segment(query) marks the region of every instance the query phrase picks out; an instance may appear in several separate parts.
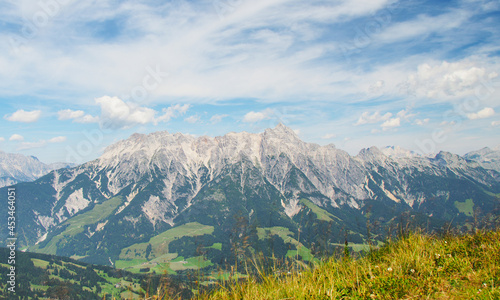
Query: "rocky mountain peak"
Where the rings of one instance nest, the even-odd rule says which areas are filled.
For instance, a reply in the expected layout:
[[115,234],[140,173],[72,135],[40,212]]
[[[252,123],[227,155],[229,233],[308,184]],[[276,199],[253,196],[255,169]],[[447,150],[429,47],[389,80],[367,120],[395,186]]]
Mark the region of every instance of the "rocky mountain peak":
[[459,167],[464,166],[468,163],[463,158],[455,154],[445,151],[440,151],[435,157],[433,160],[440,165],[445,166],[452,167]]
[[381,158],[385,157],[384,153],[377,147],[375,146],[371,146],[373,147],[365,148],[361,149],[357,156],[356,157],[362,160],[367,161],[375,161],[380,159]]
[[286,138],[291,139],[289,138],[295,139],[299,139],[299,138],[295,132],[290,128],[281,123],[280,123],[274,128],[266,129],[263,135],[263,136],[267,137],[271,136],[274,137],[278,137],[283,139]]

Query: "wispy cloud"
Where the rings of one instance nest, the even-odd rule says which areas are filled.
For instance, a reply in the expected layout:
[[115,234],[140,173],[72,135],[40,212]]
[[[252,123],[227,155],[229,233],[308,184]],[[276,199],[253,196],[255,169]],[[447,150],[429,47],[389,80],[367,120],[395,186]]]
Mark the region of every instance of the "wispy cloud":
[[159,117],[157,119],[158,122],[167,122],[174,118],[178,116],[183,115],[189,110],[190,106],[189,104],[179,105],[181,104],[176,104],[162,110],[163,114]]
[[392,113],[388,112],[383,115],[381,115],[378,111],[373,113],[367,112],[362,113],[362,114],[358,120],[354,125],[360,125],[377,123],[382,121],[386,121],[390,118],[392,117]]
[[26,150],[45,147],[49,144],[58,143],[62,143],[66,141],[68,139],[64,136],[59,136],[46,140],[40,140],[36,142],[21,142],[17,149],[20,150]]
[[390,26],[375,37],[376,40],[386,43],[401,40],[414,38],[432,34],[437,32],[441,32],[460,27],[471,15],[471,13],[465,10],[458,9],[449,13],[433,16],[423,14],[419,15],[414,19],[396,23]]
[[215,114],[217,115],[213,115],[210,119],[210,122],[213,124],[219,123],[220,122],[225,118],[229,116],[228,114]]
[[327,140],[332,139],[337,137],[337,134],[331,133],[330,134],[326,134],[322,136],[322,140],[323,139]]
[[200,117],[197,115],[192,115],[194,116],[190,116],[184,119],[187,122],[192,124],[197,123],[200,121]]
[[99,117],[95,117],[88,114],[85,114],[85,112],[81,110],[76,110],[76,111],[69,109],[64,110],[58,111],[58,119],[61,120],[73,120],[73,122],[80,123],[98,123],[99,121]]

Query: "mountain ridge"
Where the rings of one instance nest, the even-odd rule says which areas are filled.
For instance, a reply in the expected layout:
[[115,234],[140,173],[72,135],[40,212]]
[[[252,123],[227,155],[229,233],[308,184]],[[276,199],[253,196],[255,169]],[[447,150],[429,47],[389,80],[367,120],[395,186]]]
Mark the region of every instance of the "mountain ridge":
[[[480,162],[481,155],[467,158],[442,151],[433,157],[422,156],[397,147],[385,148],[370,147],[353,156],[331,144],[324,146],[304,142],[289,128],[281,124],[261,133],[234,132],[218,137],[195,137],[165,131],[148,134],[135,134],[108,147],[100,158],[70,169],[55,170],[32,183],[17,184],[20,201],[19,211],[23,217],[21,228],[25,232],[19,242],[30,250],[53,254],[83,257],[92,263],[106,263],[130,258],[122,250],[134,248],[143,260],[145,243],[161,233],[194,222],[215,228],[213,234],[202,236],[207,243],[222,243],[222,251],[227,256],[235,240],[232,232],[239,223],[235,220],[243,216],[246,224],[260,228],[286,227],[297,241],[300,230],[304,249],[309,249],[318,238],[316,231],[330,233],[328,245],[343,243],[344,235],[343,230],[349,230],[348,238],[355,242],[366,242],[366,223],[371,217],[384,226],[392,226],[402,214],[410,212],[436,229],[440,224],[451,221],[463,226],[472,222],[476,208],[486,213],[494,210],[500,188],[500,176],[498,170],[483,168]],[[248,232],[240,232],[238,236],[248,235],[257,245],[260,238],[247,227]],[[152,250],[156,256],[166,255],[165,248],[153,246]],[[213,259],[222,255],[215,250],[210,250]],[[173,241],[174,249],[183,250]],[[289,247],[296,247],[298,242],[294,242]]]
[[0,150],[0,187],[11,185],[21,182],[32,181],[56,169],[67,168],[75,165],[71,163],[56,163],[46,164],[42,162],[35,156],[25,156],[21,154],[9,153]]

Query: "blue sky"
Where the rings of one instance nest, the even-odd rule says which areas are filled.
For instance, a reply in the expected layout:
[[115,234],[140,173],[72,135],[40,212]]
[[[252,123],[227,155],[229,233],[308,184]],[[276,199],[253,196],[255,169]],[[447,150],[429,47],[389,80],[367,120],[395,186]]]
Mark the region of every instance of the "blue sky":
[[218,136],[231,131],[260,132],[281,122],[295,130],[304,141],[324,144],[332,143],[354,155],[364,147],[396,145],[422,153],[430,153],[444,150],[460,154],[487,146],[496,147],[500,142],[500,2],[485,0],[437,1],[352,0],[348,1],[247,0],[165,1],[143,1],[8,0],[0,2],[0,46],[0,147],[2,151],[34,155],[46,162],[64,161],[83,162],[97,158],[107,146],[136,132],[146,133],[163,130],[196,135]]

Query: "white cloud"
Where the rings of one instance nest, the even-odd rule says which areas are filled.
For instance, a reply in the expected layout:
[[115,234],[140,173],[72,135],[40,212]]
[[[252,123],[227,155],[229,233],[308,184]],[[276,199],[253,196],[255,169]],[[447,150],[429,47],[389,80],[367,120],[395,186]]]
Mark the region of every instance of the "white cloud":
[[65,141],[68,139],[64,136],[57,136],[59,137],[55,137],[48,140],[49,143],[60,143]]
[[95,117],[87,114],[86,116],[83,111],[79,110],[75,111],[70,109],[65,109],[67,110],[62,110],[58,112],[58,119],[61,120],[68,120],[72,119],[74,122],[79,123],[95,123],[99,122],[99,117]]
[[183,115],[189,110],[190,106],[189,104],[179,105],[181,104],[176,104],[162,110],[163,114],[155,120],[158,122],[167,122],[176,117],[180,115]]
[[387,130],[392,128],[399,127],[401,122],[401,120],[398,116],[397,118],[393,118],[388,120],[384,122],[381,126],[384,129],[382,130]]
[[141,124],[142,125],[154,122],[156,112],[152,109],[144,107],[140,107],[134,104],[129,104],[116,97],[105,96],[95,99],[96,103],[101,105],[101,123],[103,127],[115,129],[126,128]]
[[75,111],[70,109],[68,109],[64,110],[58,111],[58,119],[61,120],[66,120],[79,118],[84,116],[85,114],[83,111],[79,110]]
[[9,139],[9,141],[23,141],[24,139],[24,137],[18,134],[13,134]]
[[360,125],[376,123],[380,122],[385,121],[392,117],[392,113],[387,113],[383,115],[381,115],[378,111],[370,115],[370,113],[368,112],[364,112],[355,124],[356,125]]
[[491,126],[496,126],[500,125],[500,119],[499,121],[495,121],[491,122]]
[[409,111],[405,109],[406,110],[402,110],[397,113],[397,116],[402,119],[407,120],[408,120],[413,117],[417,115],[415,114],[413,114],[409,112]]
[[9,121],[16,122],[30,123],[38,121],[41,115],[41,111],[39,110],[29,111],[25,111],[21,109],[17,111],[10,115],[6,115],[3,117]]
[[335,134],[326,134],[322,136],[323,137],[321,138],[326,140],[335,138],[337,135]]
[[184,119],[187,122],[192,124],[197,123],[200,119],[201,118],[197,115],[193,115],[193,116],[188,117]]
[[0,142],[4,142],[5,140],[5,138],[4,137],[0,137]]
[[73,122],[80,123],[98,123],[100,120],[100,118],[96,116],[92,116],[87,114],[87,115],[84,116],[80,118],[75,119],[75,121]]
[[214,124],[221,122],[223,118],[225,118],[229,116],[230,115],[224,114],[215,114],[217,115],[213,115],[210,119],[210,121],[213,125]]
[[409,75],[408,79],[402,86],[407,93],[412,94],[418,97],[445,99],[453,99],[468,96],[475,96],[476,89],[480,88],[483,82],[488,82],[499,75],[495,72],[488,72],[486,68],[479,65],[472,61],[465,60],[451,63],[444,61],[439,64],[434,63],[430,64],[427,63],[419,65],[416,73]]
[[272,115],[274,115],[274,111],[271,109],[265,109],[265,110],[258,112],[256,112],[252,111],[246,114],[243,119],[243,122],[250,123],[255,123],[263,120],[267,120],[271,118]]
[[492,108],[487,107],[481,110],[476,113],[471,113],[467,114],[467,117],[471,120],[487,118],[492,117],[495,113],[494,109]]
[[415,120],[415,124],[421,126],[428,124],[430,120],[431,119],[428,118],[424,119],[417,119]]

